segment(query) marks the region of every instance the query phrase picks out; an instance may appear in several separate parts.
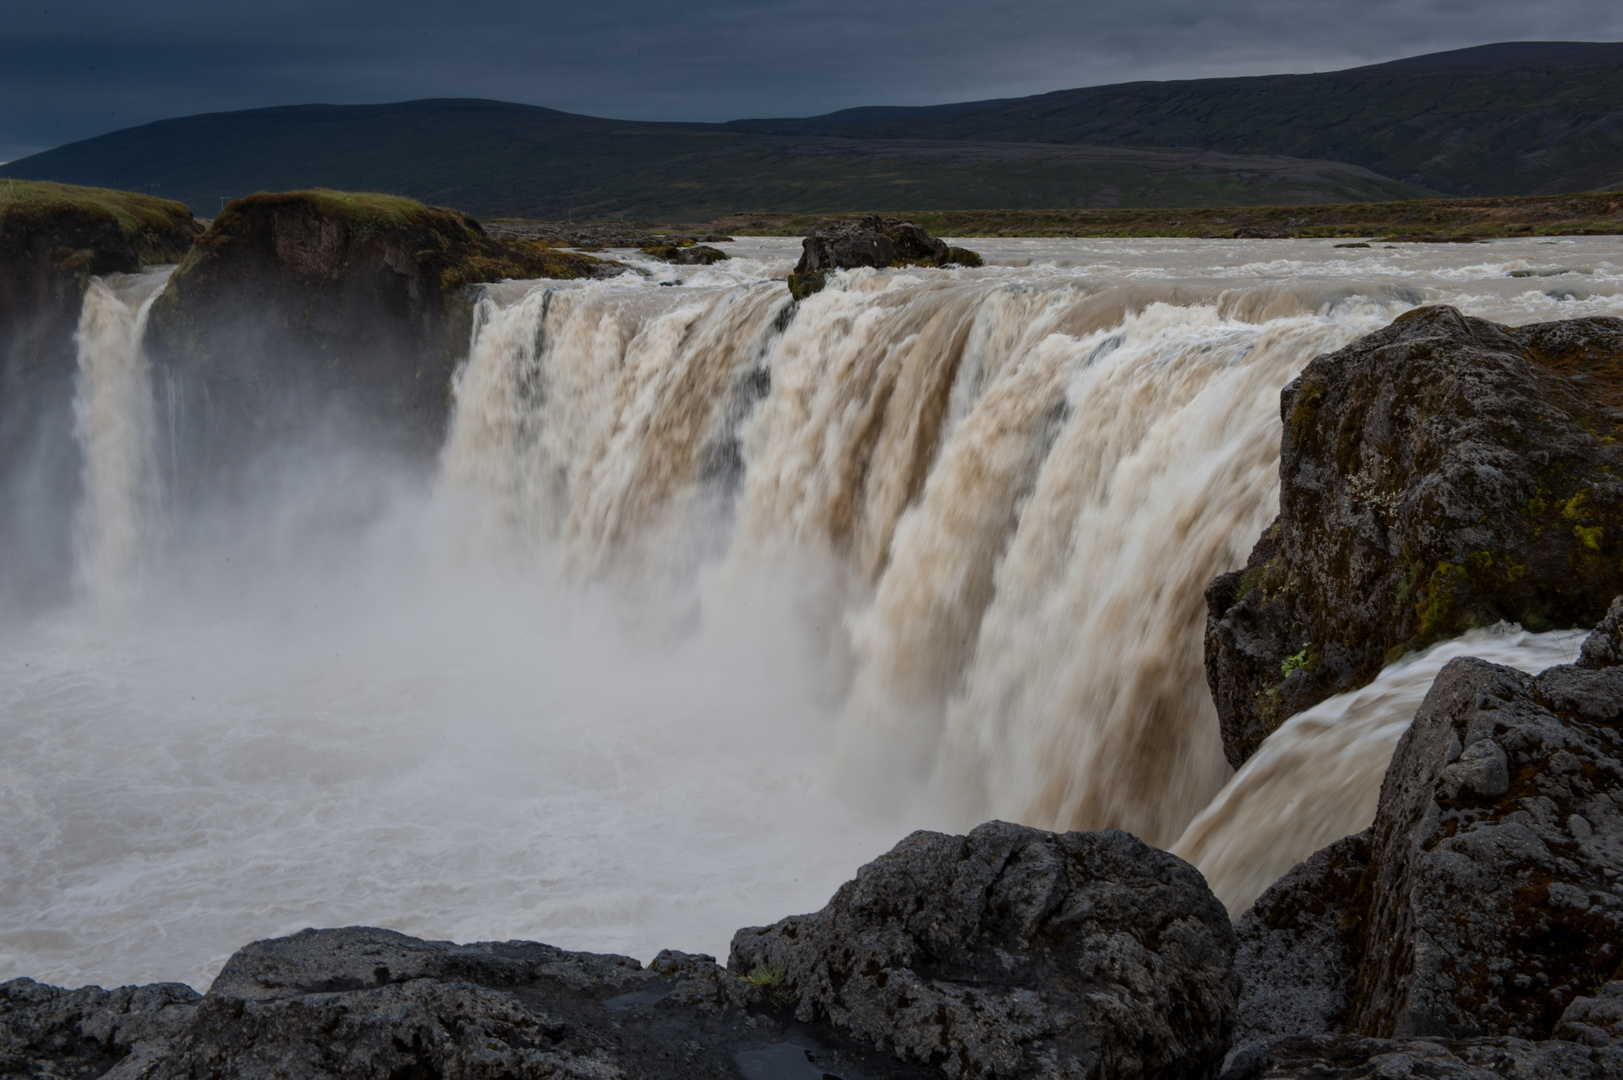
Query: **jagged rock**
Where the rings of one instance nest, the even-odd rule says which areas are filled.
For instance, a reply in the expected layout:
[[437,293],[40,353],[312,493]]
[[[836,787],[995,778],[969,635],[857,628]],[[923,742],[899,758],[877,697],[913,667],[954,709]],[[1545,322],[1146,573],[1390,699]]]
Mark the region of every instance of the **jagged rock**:
[[20,980],[0,986],[0,1074],[46,1078],[300,1080],[323,1077],[376,1080],[574,1077],[583,1080],[765,1076],[775,1063],[783,1076],[833,1075],[874,1080],[924,1080],[934,1073],[874,1054],[825,1029],[800,1025],[775,1012],[759,986],[731,975],[707,956],[662,952],[646,970],[631,957],[569,952],[529,941],[462,945],[421,940],[374,928],[347,928],[256,942],[232,956],[204,998],[178,986],[64,991]]
[[1623,667],[1588,670],[1562,665],[1536,677],[1469,657],[1445,666],[1398,748],[1386,776],[1371,841],[1370,916],[1351,1029],[1370,1036],[1494,1034],[1532,1039],[1548,1038],[1567,1006],[1619,974],[1623,956]]
[[1234,969],[1241,986],[1229,1062],[1242,1060],[1289,1036],[1343,1033],[1360,958],[1361,926],[1368,902],[1365,883],[1369,857],[1368,831],[1339,840],[1309,857],[1268,888],[1234,923],[1238,943]]
[[133,1080],[146,1076],[153,1065],[169,1056],[194,1014],[200,995],[183,984],[160,984],[104,990],[97,986],[68,991],[23,978],[0,983],[0,1076],[73,1079],[104,1076],[110,1080]]
[[252,196],[228,204],[171,279],[152,309],[147,337],[155,366],[186,394],[183,414],[201,445],[177,456],[185,462],[206,461],[342,409],[346,430],[425,452],[437,448],[449,408],[449,385],[454,365],[466,350],[472,310],[471,284],[527,277],[577,278],[622,272],[622,267],[529,241],[491,239],[468,215],[396,197],[317,190]]
[[979,266],[983,262],[977,253],[948,245],[914,223],[869,214],[857,222],[839,222],[817,226],[804,238],[802,256],[789,279],[790,290],[797,300],[821,291],[825,283],[827,274],[836,270],[863,267],[881,268],[896,265],[942,266],[953,265]]
[[1623,664],[1623,595],[1614,600],[1603,620],[1585,640],[1575,667],[1594,670]]
[[1405,314],[1388,327],[1311,363],[1282,393],[1281,516],[1258,543],[1244,569],[1217,578],[1207,590],[1206,666],[1228,758],[1237,768],[1285,718],[1328,697],[1364,685],[1402,653],[1504,619],[1537,630],[1594,624],[1623,587],[1623,445],[1614,440],[1623,411],[1623,319],[1591,318],[1510,328],[1464,316],[1451,307],[1428,307]]
[[1220,1080],[1504,1080],[1613,1080],[1623,1074],[1623,1051],[1558,1041],[1532,1042],[1516,1038],[1382,1040],[1349,1035],[1317,1035],[1284,1040],[1226,1071]]
[[1566,1009],[1556,1027],[1555,1036],[1560,1039],[1579,1042],[1593,1046],[1623,1046],[1623,981],[1610,981],[1604,985],[1594,997],[1579,997]]
[[1235,939],[1223,908],[1191,866],[1120,831],[1057,834],[994,821],[962,837],[919,831],[861,870],[822,911],[740,931],[733,939],[730,970],[778,972],[798,1000],[798,1019],[820,1021],[908,1060],[929,1063],[950,1078],[1210,1076],[1226,1049],[1235,1001],[1231,967]]

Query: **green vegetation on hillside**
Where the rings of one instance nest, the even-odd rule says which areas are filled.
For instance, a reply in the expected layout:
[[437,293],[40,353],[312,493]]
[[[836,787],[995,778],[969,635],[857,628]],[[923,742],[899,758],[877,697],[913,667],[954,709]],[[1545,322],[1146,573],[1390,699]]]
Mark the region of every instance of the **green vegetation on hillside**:
[[0,175],[159,191],[205,212],[246,193],[327,187],[355,191],[391,191],[480,215],[554,219],[704,220],[745,208],[817,215],[869,206],[893,211],[1307,205],[1421,198],[1555,193],[1623,187],[1623,43],[1511,43],[1332,73],[1126,84],[1061,91],[1036,97],[920,108],[869,108],[808,118],[696,124],[607,120],[488,100],[434,100],[370,106],[301,106],[204,115],[163,121],[78,142],[0,167]]
[[[1580,195],[1421,200],[1304,206],[1244,206],[1155,209],[937,210],[909,213],[910,220],[941,236],[1114,237],[1145,236],[1192,237],[1387,237],[1397,239],[1434,239],[1548,235],[1623,234],[1623,191]],[[730,215],[705,224],[705,229],[744,235],[800,235],[824,218],[814,215],[756,213]],[[861,213],[831,214],[831,218],[856,220]]]

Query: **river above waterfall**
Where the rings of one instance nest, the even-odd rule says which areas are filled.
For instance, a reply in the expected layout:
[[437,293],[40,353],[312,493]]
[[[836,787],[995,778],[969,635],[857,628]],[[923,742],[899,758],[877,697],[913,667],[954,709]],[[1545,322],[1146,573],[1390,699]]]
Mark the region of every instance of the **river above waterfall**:
[[[660,946],[724,954],[733,929],[820,907],[838,884],[915,827],[961,830],[991,816],[1054,828],[1121,827],[1168,847],[1198,818],[1240,905],[1256,891],[1242,845],[1213,835],[1246,836],[1245,800],[1267,812],[1269,868],[1322,839],[1320,822],[1290,820],[1337,758],[1316,758],[1306,731],[1355,713],[1381,756],[1418,701],[1413,668],[1392,678],[1405,689],[1320,707],[1233,787],[1200,666],[1205,583],[1239,563],[1277,510],[1278,392],[1303,365],[1425,302],[1508,323],[1623,313],[1623,240],[1604,237],[1345,248],[1332,241],[957,240],[987,257],[983,269],[856,271],[794,308],[783,284],[799,241],[740,238],[715,267],[677,267],[621,252],[637,272],[602,282],[509,282],[484,289],[442,453],[427,467],[352,439],[342,425],[313,418],[306,438],[268,451],[222,492],[176,492],[167,434],[179,420],[138,352],[141,315],[161,279],[114,279],[89,291],[80,336],[79,430],[87,496],[76,510],[77,599],[47,612],[0,613],[0,970],[71,985],[181,980],[200,986],[248,939],[358,922],[457,940],[520,938],[649,958]],[[1379,769],[1363,763],[1359,790],[1339,793],[1334,828],[1354,827]],[[1529,667],[1571,652],[1563,638],[1527,642]]]

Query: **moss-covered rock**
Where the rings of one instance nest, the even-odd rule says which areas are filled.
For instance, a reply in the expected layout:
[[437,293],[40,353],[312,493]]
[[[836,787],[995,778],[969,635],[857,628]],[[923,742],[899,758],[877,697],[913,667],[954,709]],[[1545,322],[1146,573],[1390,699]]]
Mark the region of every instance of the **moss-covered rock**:
[[460,211],[432,207],[398,196],[316,190],[248,196],[227,205],[176,272],[153,308],[148,336],[155,363],[174,376],[188,397],[190,419],[226,439],[297,420],[297,415],[339,401],[355,421],[423,447],[436,445],[448,411],[450,377],[457,359],[466,351],[473,297],[467,286],[510,278],[573,278],[618,273],[621,267],[531,240],[495,240]]
[[36,181],[0,180],[0,354],[9,369],[73,360],[72,334],[76,325],[83,293],[91,275],[139,271],[143,265],[179,262],[201,229],[185,205],[138,194]]
[[1367,684],[1383,666],[1405,653],[1503,619],[1537,630],[1595,624],[1623,584],[1623,319],[1595,318],[1509,328],[1464,316],[1451,307],[1430,307],[1408,313],[1389,327],[1313,362],[1282,393],[1281,516],[1255,547],[1247,567],[1216,579],[1207,590],[1206,667],[1229,759],[1237,768],[1285,718],[1334,694]]

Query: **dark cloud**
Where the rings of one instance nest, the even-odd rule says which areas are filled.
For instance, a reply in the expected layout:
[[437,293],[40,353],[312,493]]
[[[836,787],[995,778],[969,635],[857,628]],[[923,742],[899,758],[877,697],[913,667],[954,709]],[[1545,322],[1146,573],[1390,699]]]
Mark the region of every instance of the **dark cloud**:
[[347,0],[172,0],[139,6],[124,0],[39,0],[7,4],[0,25],[0,159],[167,116],[299,102],[376,102],[440,96],[490,97],[609,117],[714,120],[751,116],[806,115],[862,104],[918,104],[1019,95],[1115,81],[1325,70],[1481,43],[1508,40],[1614,40],[1623,36],[1623,6],[1612,0],[1164,0],[1022,0],[781,0],[578,0],[574,2]]

